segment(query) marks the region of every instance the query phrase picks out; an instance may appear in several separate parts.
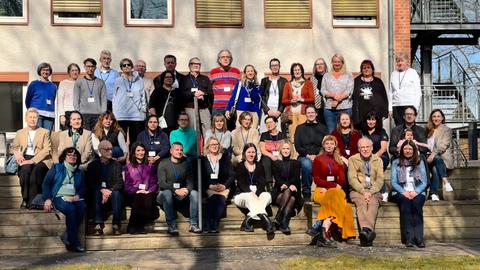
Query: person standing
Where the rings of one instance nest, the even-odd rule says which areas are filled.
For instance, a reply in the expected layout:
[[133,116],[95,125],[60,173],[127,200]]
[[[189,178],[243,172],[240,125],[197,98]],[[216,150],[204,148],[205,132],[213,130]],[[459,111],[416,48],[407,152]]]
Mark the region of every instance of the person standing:
[[409,57],[407,53],[402,52],[396,55],[396,68],[392,73],[390,79],[390,90],[388,94],[389,100],[389,113],[390,117],[393,117],[396,126],[402,125],[404,122],[403,114],[407,106],[413,106],[418,111],[420,106],[422,95],[419,76],[415,70],[409,67]]
[[55,100],[57,92],[57,88],[55,84],[48,79],[52,73],[52,66],[48,63],[40,63],[37,68],[37,72],[38,76],[40,76],[39,80],[32,81],[28,86],[27,93],[25,99],[25,104],[27,109],[33,108],[37,109],[38,113],[38,127],[44,128],[52,132],[55,118]]
[[185,111],[190,117],[189,127],[194,128],[194,121],[196,121],[194,106],[194,98],[198,98],[198,111],[202,133],[205,136],[211,122],[211,116],[210,112],[212,108],[213,100],[213,94],[210,81],[207,76],[200,74],[201,66],[201,62],[198,57],[194,57],[189,60],[189,67],[190,71],[189,74],[184,77],[181,83],[183,88],[181,92],[182,98],[184,102]]
[[325,125],[324,111],[325,103],[323,96],[321,92],[321,87],[323,79],[324,74],[328,72],[328,67],[326,62],[323,58],[319,58],[315,61],[313,69],[313,73],[310,79],[312,81],[315,98],[315,107],[317,111],[317,121]]
[[144,83],[142,78],[137,74],[139,73],[133,71],[133,63],[131,59],[125,58],[120,61],[120,66],[122,71],[122,75],[116,79],[112,99],[113,112],[118,121],[119,124],[126,133],[127,135],[127,142],[134,143],[138,134],[143,130],[146,114],[146,102],[144,90]]
[[87,130],[93,130],[100,114],[107,110],[107,90],[104,81],[98,78],[94,75],[97,62],[91,58],[84,59],[85,76],[77,80],[74,85],[73,104],[74,109],[82,114],[84,118],[83,124]]
[[[221,49],[217,55],[217,62],[220,67],[214,68],[210,71],[208,76],[212,84],[212,88],[214,96],[214,99],[212,107],[212,115],[219,114],[225,115],[225,109],[229,100],[230,100],[233,90],[236,84],[240,81],[241,77],[241,73],[239,69],[231,66],[233,60],[232,53],[226,49]],[[235,122],[237,122],[233,120],[228,122],[228,129],[232,131],[235,127]]]
[[[264,123],[266,116],[273,116],[279,119],[284,107],[282,103],[283,89],[288,80],[280,75],[280,60],[276,58],[272,58],[269,63],[271,75],[263,78],[260,84],[260,91],[262,94],[261,107],[264,113],[261,121],[260,122],[260,132],[268,131]],[[280,123],[279,127],[282,131],[281,123]]]
[[149,104],[150,97],[154,90],[155,89],[153,81],[151,78],[145,76],[145,74],[147,70],[147,65],[145,61],[141,59],[140,59],[135,62],[134,69],[134,71],[138,72],[138,75],[143,79],[144,83],[144,89],[146,101],[146,104]]
[[80,67],[76,63],[72,63],[68,65],[67,70],[68,78],[61,81],[58,88],[57,105],[57,114],[59,117],[60,130],[64,130],[67,129],[67,120],[69,117],[70,112],[74,110],[73,103],[73,91],[75,83],[79,76],[80,72]]
[[114,87],[116,79],[120,76],[118,71],[112,69],[110,65],[112,61],[111,54],[110,50],[102,50],[99,58],[100,64],[100,68],[95,70],[95,77],[99,78],[105,82],[107,94],[107,109],[112,112],[112,102]]
[[174,77],[173,78],[172,87],[173,89],[177,89],[181,88],[181,83],[184,79],[184,75],[180,73],[176,70],[177,62],[177,58],[173,55],[169,54],[164,56],[164,63],[165,71],[161,73],[161,74],[154,78],[153,82],[154,82],[155,89],[161,88],[163,84],[162,80],[162,74],[166,72],[167,71],[172,72]]

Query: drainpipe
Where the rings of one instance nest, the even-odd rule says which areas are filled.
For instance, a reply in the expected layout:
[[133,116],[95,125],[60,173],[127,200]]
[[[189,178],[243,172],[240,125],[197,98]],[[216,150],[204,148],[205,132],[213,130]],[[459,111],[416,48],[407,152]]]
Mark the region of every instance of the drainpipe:
[[[393,71],[394,63],[394,26],[394,0],[388,0],[388,73],[387,78],[388,86],[391,86],[390,85],[390,75]],[[389,118],[389,122],[390,128],[389,130],[392,130],[393,126],[393,118]],[[390,91],[389,87],[388,87],[387,91]]]

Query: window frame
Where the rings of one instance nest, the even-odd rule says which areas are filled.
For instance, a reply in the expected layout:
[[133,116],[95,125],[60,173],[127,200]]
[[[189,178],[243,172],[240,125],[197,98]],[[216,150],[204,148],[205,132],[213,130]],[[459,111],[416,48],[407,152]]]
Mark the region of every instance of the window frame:
[[235,26],[225,25],[219,24],[203,25],[199,25],[197,21],[197,4],[198,0],[194,0],[194,13],[195,27],[198,28],[233,28],[235,29],[244,28],[245,22],[245,0],[239,0],[241,3],[241,25]]
[[131,10],[131,0],[124,0],[124,25],[127,27],[174,27],[175,19],[175,4],[174,0],[167,0],[167,19],[134,19],[130,18]]
[[[369,22],[373,22],[373,20],[366,21],[351,19],[353,20],[337,20],[334,18],[333,7],[333,1],[336,1],[334,0],[330,0],[331,8],[331,19],[332,27],[335,28],[379,28],[380,26],[380,5],[379,7],[380,2],[379,0],[375,0],[376,2],[376,16],[374,24],[372,23],[367,23]],[[341,22],[343,23],[338,23]]]
[[9,16],[0,16],[0,25],[28,25],[29,21],[29,0],[22,0],[22,13],[23,13],[21,17]]
[[309,2],[309,25],[308,27],[298,26],[280,26],[268,25],[266,19],[267,14],[266,3],[269,0],[263,0],[263,4],[264,10],[263,14],[264,22],[264,27],[267,29],[312,29],[313,27],[313,7],[312,0],[308,0]]
[[54,26],[68,26],[91,27],[102,27],[103,25],[104,11],[104,0],[99,0],[100,2],[100,12],[95,19],[93,18],[83,18],[79,17],[65,18],[59,18],[53,10],[53,0],[50,0],[50,5],[51,25]]

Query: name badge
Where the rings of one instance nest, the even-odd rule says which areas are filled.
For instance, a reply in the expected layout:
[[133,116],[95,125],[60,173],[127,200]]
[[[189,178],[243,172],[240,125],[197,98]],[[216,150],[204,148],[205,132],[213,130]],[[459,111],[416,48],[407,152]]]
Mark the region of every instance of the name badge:
[[369,176],[366,176],[365,179],[366,182],[369,183],[371,182],[371,180]]
[[274,156],[279,156],[280,155],[279,151],[273,151],[272,154]]
[[230,92],[231,90],[231,88],[229,87],[224,87],[224,92]]
[[128,91],[127,96],[133,98],[134,96],[133,92],[129,92]]
[[74,190],[74,184],[66,184],[66,189],[73,190]]
[[173,188],[178,189],[180,188],[180,183],[174,183],[173,186]]
[[327,176],[327,181],[330,182],[334,182],[335,180],[335,176]]
[[194,92],[198,91],[198,88],[196,88],[192,87],[191,90],[191,92]]
[[156,156],[156,152],[154,151],[149,151],[148,154],[149,157],[152,157]]
[[94,103],[95,101],[94,97],[90,97],[86,100],[90,103]]
[[145,190],[146,189],[146,185],[144,184],[139,184],[138,188],[141,190]]
[[255,185],[250,185],[249,187],[251,192],[256,192],[257,190],[257,186]]
[[349,149],[345,149],[345,153],[348,155],[350,155],[350,150]]
[[160,143],[160,141],[154,141],[154,144],[159,145]]
[[50,99],[46,99],[47,106],[48,105],[52,105],[52,101]]
[[210,177],[213,181],[214,180],[218,179],[218,175],[214,173],[212,173],[211,175],[210,173]]
[[247,103],[251,103],[252,101],[250,97],[245,97],[244,101]]
[[34,150],[31,148],[27,148],[26,152],[25,153],[25,154],[30,156],[34,156]]
[[107,187],[106,182],[102,182],[101,185],[102,188],[106,188]]

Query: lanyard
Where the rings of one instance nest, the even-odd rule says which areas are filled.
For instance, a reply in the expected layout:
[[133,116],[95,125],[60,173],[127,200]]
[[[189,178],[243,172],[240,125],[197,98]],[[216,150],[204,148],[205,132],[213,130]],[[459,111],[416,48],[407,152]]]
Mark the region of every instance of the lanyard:
[[333,165],[331,162],[329,165],[328,163],[329,175],[332,175],[333,169]]
[[278,80],[275,80],[276,83],[274,85],[273,81],[274,83],[274,80],[271,80],[271,88],[273,89],[274,95],[275,96],[277,96],[278,88]]
[[170,162],[174,175],[176,181],[178,182],[180,180],[180,176],[178,174],[172,161],[170,159]]
[[68,184],[73,184],[73,183],[72,179],[74,178],[74,173],[72,173],[70,174],[67,169]]
[[215,162],[211,162],[213,161],[210,159],[211,158],[207,156],[207,158],[209,162],[212,169],[213,173],[217,173],[216,172],[217,165],[219,164],[218,158]]
[[403,76],[403,77],[400,78],[400,71],[399,74],[399,89],[401,89],[401,86],[407,72],[405,69]]
[[137,167],[133,166],[132,165],[132,169],[136,169],[138,174],[140,177],[140,181],[143,185],[144,183],[144,179],[145,181],[146,177],[144,177],[144,170],[145,172],[143,165],[138,165]]
[[[126,79],[128,83],[127,92],[127,93],[132,92],[133,79],[131,80],[127,79],[129,78],[123,78]],[[125,85],[125,80],[124,83]]]
[[255,172],[253,172],[251,173],[247,168],[247,171],[249,175],[250,185],[253,185],[255,178]]
[[365,163],[366,175],[367,176],[369,177],[370,175],[371,166],[370,161],[366,161]]
[[108,79],[110,74],[110,70],[109,70],[106,72],[107,74],[106,78],[103,77],[103,73],[101,70],[99,73],[100,76],[103,81],[109,80]]
[[89,97],[93,97],[93,93],[94,89],[95,79],[93,81],[91,89],[89,83],[89,82],[86,78],[86,82],[89,93]]
[[191,75],[193,74],[190,74],[190,78],[192,82],[194,88],[198,87],[197,86],[197,78],[193,76]]
[[247,132],[247,136],[245,137],[244,138],[243,132],[243,128],[241,128],[241,133],[242,139],[244,143],[245,146],[247,144],[248,136],[249,138],[249,134],[250,128]]
[[248,82],[245,86],[244,84],[244,89],[245,89],[249,98],[251,97],[251,93],[254,89],[254,87],[250,88],[248,88]]

